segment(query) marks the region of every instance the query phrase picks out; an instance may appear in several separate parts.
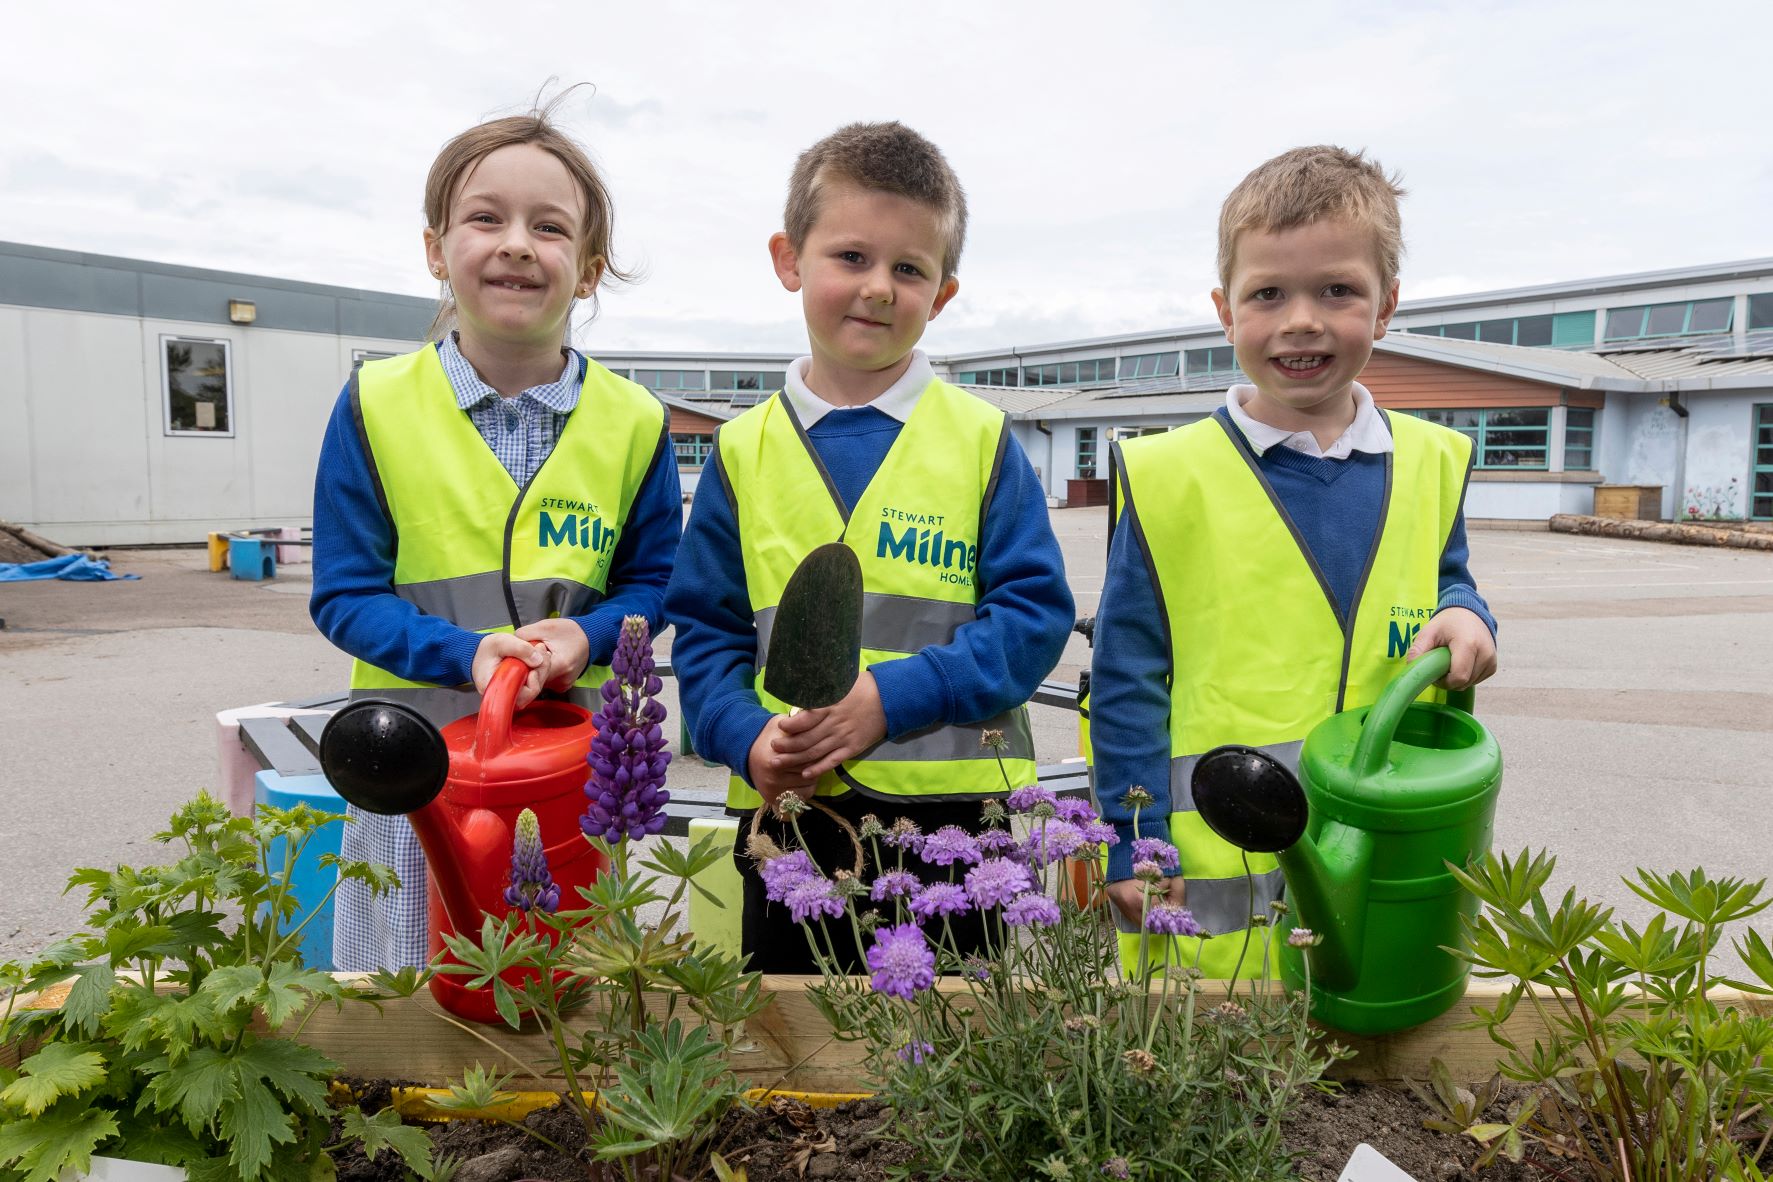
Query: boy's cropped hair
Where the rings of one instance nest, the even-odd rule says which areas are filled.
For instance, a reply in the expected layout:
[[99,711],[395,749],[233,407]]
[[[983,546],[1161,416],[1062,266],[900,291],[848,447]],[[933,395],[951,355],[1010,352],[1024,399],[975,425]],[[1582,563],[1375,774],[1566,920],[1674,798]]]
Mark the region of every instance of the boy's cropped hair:
[[1248,231],[1279,232],[1297,228],[1327,217],[1345,219],[1372,230],[1382,282],[1387,288],[1397,276],[1403,248],[1398,199],[1405,195],[1398,173],[1388,176],[1378,162],[1363,154],[1327,144],[1292,149],[1263,163],[1247,175],[1227,197],[1221,209],[1218,232],[1218,267],[1221,287],[1229,291],[1238,237]]
[[946,242],[943,259],[943,282],[956,274],[966,232],[967,209],[964,191],[942,152],[928,139],[898,122],[848,124],[822,139],[799,156],[791,177],[783,224],[790,243],[799,249],[816,221],[822,188],[833,180],[847,181],[861,188],[905,197],[935,211],[946,223]]

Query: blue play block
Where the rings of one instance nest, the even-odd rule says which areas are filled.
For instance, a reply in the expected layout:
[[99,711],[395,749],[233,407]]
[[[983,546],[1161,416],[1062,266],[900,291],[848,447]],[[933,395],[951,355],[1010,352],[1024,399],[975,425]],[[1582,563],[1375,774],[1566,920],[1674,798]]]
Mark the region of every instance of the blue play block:
[[[333,908],[329,894],[338,878],[336,869],[319,865],[322,855],[339,855],[344,821],[326,824],[310,837],[292,871],[292,890],[301,908],[283,930],[289,930],[307,918],[322,898],[326,903],[302,931],[298,944],[303,961],[310,969],[332,970]],[[255,775],[255,803],[283,809],[303,804],[322,811],[344,813],[346,804],[321,774],[286,776],[266,769]],[[269,864],[274,870],[281,867],[284,856],[284,839],[278,838],[269,849]]]
[[231,576],[236,580],[259,581],[276,577],[275,553],[277,544],[274,539],[230,536],[229,541],[229,561]]

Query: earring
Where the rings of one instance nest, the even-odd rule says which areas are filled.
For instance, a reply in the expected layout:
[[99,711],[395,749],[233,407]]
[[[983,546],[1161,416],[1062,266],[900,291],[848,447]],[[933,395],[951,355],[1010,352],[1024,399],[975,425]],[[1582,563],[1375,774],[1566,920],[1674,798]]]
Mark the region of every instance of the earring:
[[441,278],[443,274],[443,270],[441,266],[434,266],[431,271],[435,277]]

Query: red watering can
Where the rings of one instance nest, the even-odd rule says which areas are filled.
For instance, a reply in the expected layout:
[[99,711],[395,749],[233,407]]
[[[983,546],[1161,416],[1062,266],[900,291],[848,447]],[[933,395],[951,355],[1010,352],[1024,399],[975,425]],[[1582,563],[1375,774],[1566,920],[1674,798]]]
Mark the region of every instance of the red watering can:
[[[479,713],[450,722],[441,732],[413,708],[394,701],[368,699],[351,703],[331,717],[322,734],[319,757],[328,780],[344,799],[370,813],[407,816],[427,857],[431,957],[445,952],[444,934],[478,935],[484,913],[500,918],[512,910],[503,897],[510,878],[514,827],[526,807],[536,814],[550,872],[568,905],[577,905],[576,887],[590,884],[607,863],[585,840],[578,821],[586,806],[587,753],[595,731],[589,711],[566,700],[539,700],[514,713],[515,697],[529,670],[522,660],[507,657],[488,684]],[[434,998],[454,1014],[485,1023],[499,1023],[491,988],[468,989],[465,976],[438,973],[429,983]]]

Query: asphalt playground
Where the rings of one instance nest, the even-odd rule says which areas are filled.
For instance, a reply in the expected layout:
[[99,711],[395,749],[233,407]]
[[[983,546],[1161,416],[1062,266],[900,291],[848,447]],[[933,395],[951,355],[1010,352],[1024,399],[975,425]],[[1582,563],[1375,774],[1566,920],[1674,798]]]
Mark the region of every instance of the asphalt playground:
[[[1472,566],[1501,623],[1500,673],[1478,690],[1477,712],[1502,742],[1506,768],[1495,839],[1500,849],[1548,848],[1558,856],[1558,881],[1640,920],[1650,909],[1619,882],[1637,866],[1761,878],[1773,871],[1773,554],[1516,531],[1475,531]],[[209,572],[201,550],[113,551],[114,567],[142,576],[134,582],[0,584],[0,937],[0,959],[21,958],[79,926],[82,900],[62,893],[74,867],[159,860],[152,837],[179,802],[216,781],[215,713],[248,704],[314,697],[344,687],[348,661],[315,632],[308,618],[306,567],[284,567],[273,583],[247,583]],[[1080,615],[1095,611],[1107,544],[1102,509],[1054,511]],[[1075,716],[1057,708],[1035,707],[1035,733],[1043,763],[1076,754]],[[673,764],[673,784],[714,788],[724,774],[689,757]],[[1072,680],[1090,654],[1075,636],[1053,676]]]

